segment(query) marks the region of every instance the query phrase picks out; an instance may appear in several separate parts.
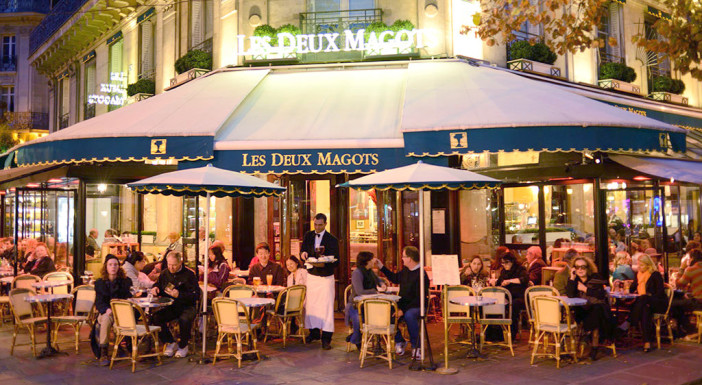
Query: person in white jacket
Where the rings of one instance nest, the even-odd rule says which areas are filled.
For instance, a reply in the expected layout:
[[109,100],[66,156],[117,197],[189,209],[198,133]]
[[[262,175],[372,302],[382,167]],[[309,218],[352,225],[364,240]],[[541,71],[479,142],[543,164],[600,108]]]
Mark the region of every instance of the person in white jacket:
[[125,260],[122,267],[125,271],[126,275],[131,281],[133,287],[140,289],[148,289],[153,286],[154,282],[149,279],[147,275],[140,272],[146,264],[145,256],[141,251],[136,251],[129,254],[129,255]]

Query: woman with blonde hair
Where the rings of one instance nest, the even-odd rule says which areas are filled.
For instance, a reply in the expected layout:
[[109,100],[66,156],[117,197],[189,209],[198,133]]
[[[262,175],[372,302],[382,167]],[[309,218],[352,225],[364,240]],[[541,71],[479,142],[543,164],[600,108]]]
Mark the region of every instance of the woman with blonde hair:
[[[667,305],[667,299],[664,288],[664,281],[662,276],[659,272],[655,263],[649,255],[644,254],[639,257],[639,267],[636,275],[630,288],[630,292],[639,294],[632,306],[629,318],[629,322],[640,325],[644,343],[643,348],[644,352],[649,352],[651,348],[651,343],[655,337],[653,318],[654,313],[664,313]],[[626,323],[623,328],[629,327]]]
[[629,254],[625,251],[620,251],[616,253],[614,261],[614,269],[612,275],[613,280],[634,280],[635,274],[631,266],[631,258]]

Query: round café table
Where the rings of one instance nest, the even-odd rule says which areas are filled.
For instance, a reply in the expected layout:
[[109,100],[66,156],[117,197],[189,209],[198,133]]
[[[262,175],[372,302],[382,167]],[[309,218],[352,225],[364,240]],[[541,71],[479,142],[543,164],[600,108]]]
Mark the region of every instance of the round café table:
[[72,299],[74,295],[68,294],[42,294],[40,295],[31,295],[25,298],[25,301],[29,303],[47,303],[47,339],[46,346],[36,358],[39,359],[50,357],[59,354],[68,354],[64,352],[60,352],[51,345],[51,323],[52,307],[51,303],[57,301],[67,299]]
[[274,285],[259,285],[257,286],[253,286],[253,287],[257,293],[258,294],[269,294],[278,293],[284,290],[285,288],[284,286]]
[[398,302],[399,301],[401,297],[399,295],[389,294],[377,293],[379,294],[372,294],[360,295],[353,298],[354,302],[359,302],[366,299],[384,299],[389,300],[394,302]]
[[244,298],[237,298],[236,300],[241,303],[245,306],[249,308],[255,308],[262,307],[275,304],[275,300],[271,298],[249,297]]
[[638,297],[640,295],[637,293],[632,293],[620,291],[611,292],[610,290],[609,294],[611,298],[620,299],[634,299]]
[[555,297],[561,299],[564,303],[570,307],[574,307],[585,306],[587,303],[587,299],[577,297],[573,298],[565,296],[557,296]]
[[173,304],[174,300],[168,297],[151,297],[153,298],[145,297],[139,297],[135,298],[129,298],[132,302],[144,309],[146,316],[150,314],[151,309],[159,309]]
[[[460,296],[451,298],[449,301],[454,304],[464,306],[469,306],[473,314],[472,318],[476,323],[479,315],[478,312],[479,307],[496,304],[497,302],[496,298],[472,296]],[[467,358],[482,358],[483,356],[477,348],[475,333],[472,333],[472,349],[467,353]]]

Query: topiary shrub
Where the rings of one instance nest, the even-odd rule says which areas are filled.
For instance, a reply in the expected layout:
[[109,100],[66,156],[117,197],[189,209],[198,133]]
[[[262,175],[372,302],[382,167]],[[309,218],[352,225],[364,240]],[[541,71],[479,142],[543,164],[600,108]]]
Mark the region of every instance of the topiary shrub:
[[509,49],[510,60],[523,59],[531,60],[551,65],[556,61],[557,55],[545,44],[540,42],[533,45],[524,40],[511,42]]
[[401,30],[406,30],[411,31],[415,29],[415,25],[410,21],[408,20],[398,19],[390,26],[389,27],[390,31],[397,32]]
[[175,62],[175,69],[178,74],[184,73],[191,69],[196,68],[211,70],[212,68],[212,55],[204,51],[198,50],[192,50],[187,53]]
[[281,33],[289,33],[295,36],[300,35],[302,32],[300,28],[292,24],[286,24],[281,26],[277,29],[276,34]]
[[630,83],[636,80],[637,75],[634,69],[625,65],[624,63],[614,63],[610,62],[601,64],[599,70],[599,79],[612,79],[619,80]]
[[657,76],[652,79],[652,86],[653,92],[666,92],[674,94],[682,94],[685,89],[685,84],[681,80],[677,79],[673,79],[667,76]]
[[267,24],[262,25],[258,26],[254,29],[254,36],[261,37],[270,37],[270,41],[269,44],[273,46],[273,45],[277,45],[277,35],[278,31],[271,26]]
[[155,94],[155,83],[152,79],[140,79],[136,82],[128,85],[127,88],[127,95],[132,96],[141,93],[151,94]]
[[[365,42],[369,41],[370,34],[373,32],[377,35],[378,35],[382,32],[390,30],[390,27],[385,24],[386,23],[379,21],[374,22],[365,27],[365,32],[364,36],[365,38]],[[384,39],[385,42],[389,41],[390,36],[385,36]]]

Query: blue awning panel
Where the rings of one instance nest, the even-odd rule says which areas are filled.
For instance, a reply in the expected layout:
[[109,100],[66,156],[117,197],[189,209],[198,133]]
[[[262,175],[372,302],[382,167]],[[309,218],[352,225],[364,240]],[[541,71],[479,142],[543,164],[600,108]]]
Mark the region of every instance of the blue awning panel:
[[188,160],[192,161],[197,160],[210,159],[213,154],[213,136],[166,136],[162,137],[120,137],[106,138],[102,137],[66,140],[37,143],[31,146],[21,147],[13,151],[17,166],[61,164],[67,164],[90,161],[121,162],[154,160],[163,159]]
[[639,157],[620,155],[610,155],[610,159],[624,166],[652,176],[664,179],[668,179],[672,178],[676,181],[680,181],[697,184],[702,184],[702,162],[686,160],[646,157]]
[[458,130],[405,132],[404,137],[406,151],[408,156],[443,156],[486,152],[519,151],[585,151],[651,152],[655,151],[666,152],[669,148],[676,152],[684,152],[686,147],[685,132],[670,132],[630,127],[574,127],[539,126],[538,127],[510,127]]

